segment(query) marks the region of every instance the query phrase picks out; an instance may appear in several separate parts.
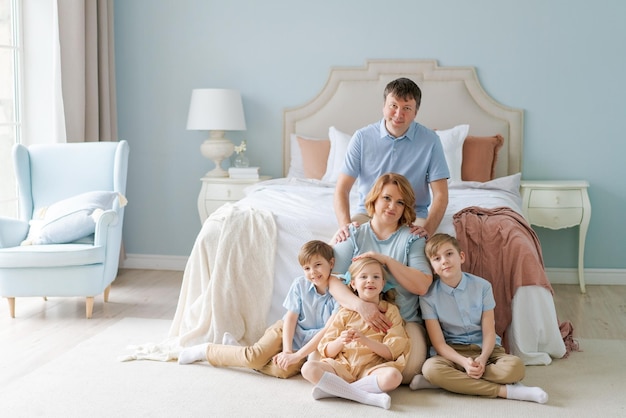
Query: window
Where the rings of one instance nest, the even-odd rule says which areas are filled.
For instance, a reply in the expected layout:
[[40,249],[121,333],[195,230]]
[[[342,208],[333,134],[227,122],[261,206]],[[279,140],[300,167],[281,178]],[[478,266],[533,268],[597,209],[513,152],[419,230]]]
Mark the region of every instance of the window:
[[19,0],[0,0],[0,216],[17,217],[17,193],[11,153],[14,144],[20,142],[21,125],[20,120],[20,102],[19,98],[20,88],[20,58],[21,54],[19,30]]

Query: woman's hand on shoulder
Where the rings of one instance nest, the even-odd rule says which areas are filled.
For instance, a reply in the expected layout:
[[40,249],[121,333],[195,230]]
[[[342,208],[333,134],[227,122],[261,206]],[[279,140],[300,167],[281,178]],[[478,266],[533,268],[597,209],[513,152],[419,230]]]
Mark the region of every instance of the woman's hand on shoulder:
[[349,226],[352,225],[357,228],[359,227],[359,223],[357,222],[353,222],[345,225],[340,228],[335,234],[332,239],[330,243],[332,245],[345,241],[350,235]]

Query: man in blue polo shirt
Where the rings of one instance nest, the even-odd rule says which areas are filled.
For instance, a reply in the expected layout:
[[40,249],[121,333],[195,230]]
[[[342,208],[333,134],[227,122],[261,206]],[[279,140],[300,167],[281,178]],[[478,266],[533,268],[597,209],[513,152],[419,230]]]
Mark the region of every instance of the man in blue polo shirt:
[[[352,222],[364,223],[369,220],[364,207],[364,198],[379,176],[390,171],[404,175],[413,186],[416,197],[416,209],[417,218],[414,233],[427,238],[435,232],[444,215],[448,202],[448,185],[449,171],[439,137],[435,132],[414,121],[421,103],[421,91],[415,82],[406,78],[399,78],[387,84],[384,94],[383,119],[356,131],[349,144],[344,163],[336,184],[334,200],[334,208],[340,229],[335,238],[337,242],[345,240],[349,234],[347,225]],[[359,205],[355,216],[351,219],[349,197],[350,191],[358,178]],[[432,190],[432,206],[430,189]]]

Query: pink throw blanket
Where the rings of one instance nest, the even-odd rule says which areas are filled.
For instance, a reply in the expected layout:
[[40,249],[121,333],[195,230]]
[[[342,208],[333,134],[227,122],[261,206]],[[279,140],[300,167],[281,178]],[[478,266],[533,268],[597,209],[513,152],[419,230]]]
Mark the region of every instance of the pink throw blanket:
[[544,287],[554,294],[545,272],[540,242],[535,232],[521,215],[507,207],[488,209],[472,206],[459,211],[452,217],[457,239],[466,255],[462,270],[486,279],[492,284],[496,305],[495,311],[496,331],[502,338],[504,347],[509,351],[507,335],[506,331],[512,319],[511,304],[517,288],[521,286],[536,285]]

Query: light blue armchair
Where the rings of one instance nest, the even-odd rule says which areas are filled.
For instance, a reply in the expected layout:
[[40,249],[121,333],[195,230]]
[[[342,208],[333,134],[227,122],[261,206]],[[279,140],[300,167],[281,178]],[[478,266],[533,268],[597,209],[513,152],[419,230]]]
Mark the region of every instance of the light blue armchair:
[[126,187],[129,147],[126,141],[23,146],[15,145],[13,151],[19,202],[19,219],[0,217],[0,296],[8,298],[11,317],[15,317],[15,298],[31,296],[52,297],[86,297],[86,317],[92,318],[94,296],[104,293],[104,302],[108,301],[109,288],[117,275],[120,254]]

